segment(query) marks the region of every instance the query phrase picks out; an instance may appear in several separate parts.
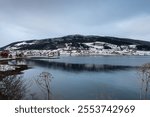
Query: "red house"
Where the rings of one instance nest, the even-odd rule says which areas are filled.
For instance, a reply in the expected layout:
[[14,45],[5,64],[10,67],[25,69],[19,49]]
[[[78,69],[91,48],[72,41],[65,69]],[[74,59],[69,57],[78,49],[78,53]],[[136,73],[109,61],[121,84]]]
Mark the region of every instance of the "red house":
[[1,52],[0,55],[2,58],[8,58],[9,54],[9,51],[7,50],[5,50]]

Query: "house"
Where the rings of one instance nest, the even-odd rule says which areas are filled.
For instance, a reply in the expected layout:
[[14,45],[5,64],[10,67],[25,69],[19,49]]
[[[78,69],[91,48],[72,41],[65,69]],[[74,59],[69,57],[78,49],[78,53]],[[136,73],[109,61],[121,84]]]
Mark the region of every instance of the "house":
[[10,52],[7,50],[3,50],[5,51],[0,52],[0,57],[3,58],[8,58]]

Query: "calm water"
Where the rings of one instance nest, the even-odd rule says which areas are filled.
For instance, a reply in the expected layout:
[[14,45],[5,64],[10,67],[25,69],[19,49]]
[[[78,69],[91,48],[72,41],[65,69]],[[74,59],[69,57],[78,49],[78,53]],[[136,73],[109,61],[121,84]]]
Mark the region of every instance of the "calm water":
[[24,71],[23,78],[27,86],[26,97],[25,95],[24,99],[47,99],[47,90],[44,90],[38,82],[39,76],[42,72],[47,72],[51,74],[53,78],[49,82],[50,98],[53,99],[109,99],[139,99],[140,85],[139,81],[136,67],[141,65],[145,63],[150,63],[150,56],[79,56],[75,57],[67,56],[63,56],[59,59],[41,60],[27,60],[27,64],[33,68]]

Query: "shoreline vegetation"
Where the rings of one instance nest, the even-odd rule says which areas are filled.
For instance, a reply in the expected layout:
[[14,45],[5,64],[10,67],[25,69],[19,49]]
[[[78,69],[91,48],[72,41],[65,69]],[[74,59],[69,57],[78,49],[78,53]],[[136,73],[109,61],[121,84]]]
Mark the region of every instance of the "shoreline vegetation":
[[24,83],[21,79],[22,77],[23,71],[29,69],[28,65],[22,65],[24,64],[20,65],[22,64],[18,65],[20,64],[16,65],[18,64],[15,65],[9,64],[9,61],[13,61],[15,59],[8,59],[4,60],[3,58],[3,61],[0,61],[0,100],[7,100],[5,99],[10,100],[14,100],[23,99],[25,91],[25,87]]

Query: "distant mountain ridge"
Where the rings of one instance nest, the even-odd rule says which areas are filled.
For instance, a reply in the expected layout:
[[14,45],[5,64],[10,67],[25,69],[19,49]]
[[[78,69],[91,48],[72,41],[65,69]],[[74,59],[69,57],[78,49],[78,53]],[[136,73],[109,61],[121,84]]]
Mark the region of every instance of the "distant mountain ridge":
[[[67,36],[55,38],[51,38],[38,40],[34,40],[22,41],[12,43],[1,48],[0,49],[3,50],[47,50],[51,49],[52,50],[62,48],[64,48],[69,45],[71,47],[78,48],[87,49],[90,47],[84,43],[89,43],[102,42],[111,44],[119,46],[123,46],[136,45],[136,48],[137,50],[150,51],[150,42],[147,41],[137,40],[125,38],[112,37],[106,36],[95,36],[89,35],[91,36],[75,35],[69,35]],[[112,48],[107,46],[106,46],[107,49]]]

